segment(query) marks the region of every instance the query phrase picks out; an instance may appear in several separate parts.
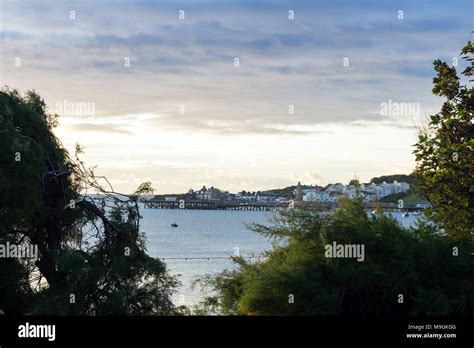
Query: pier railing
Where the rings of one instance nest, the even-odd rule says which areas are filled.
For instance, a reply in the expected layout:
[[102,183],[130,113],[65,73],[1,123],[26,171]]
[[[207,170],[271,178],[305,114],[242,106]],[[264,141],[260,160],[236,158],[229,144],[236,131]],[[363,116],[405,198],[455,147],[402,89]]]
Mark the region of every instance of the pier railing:
[[[176,201],[154,200],[143,201],[145,208],[158,209],[180,209],[203,210],[228,210],[251,211],[272,211],[280,209],[287,209],[295,206],[305,208],[321,208],[332,209],[338,207],[338,202],[301,202],[297,205],[291,201],[265,203],[262,202],[223,201],[198,200],[188,201],[182,200]],[[415,211],[422,209],[414,206],[407,206],[400,209],[396,203],[379,203],[377,206],[381,209],[387,211]],[[367,209],[374,209],[374,202],[365,202]]]
[[199,201],[172,201],[150,200],[144,202],[145,208],[166,209],[182,209],[205,210],[236,210],[269,211],[278,209],[279,207],[286,208],[288,204],[263,203],[261,202],[249,202],[219,201],[209,201],[205,200]]

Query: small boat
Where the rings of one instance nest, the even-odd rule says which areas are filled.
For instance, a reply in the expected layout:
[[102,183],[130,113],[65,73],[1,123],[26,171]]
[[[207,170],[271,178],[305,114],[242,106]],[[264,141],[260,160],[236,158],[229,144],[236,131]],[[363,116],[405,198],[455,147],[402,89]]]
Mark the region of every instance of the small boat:
[[418,216],[422,214],[420,211],[417,211],[413,213],[413,215]]
[[409,213],[407,212],[406,212],[402,215],[404,218],[408,218],[409,217]]
[[172,222],[171,227],[177,227],[179,226],[175,223],[173,223]]

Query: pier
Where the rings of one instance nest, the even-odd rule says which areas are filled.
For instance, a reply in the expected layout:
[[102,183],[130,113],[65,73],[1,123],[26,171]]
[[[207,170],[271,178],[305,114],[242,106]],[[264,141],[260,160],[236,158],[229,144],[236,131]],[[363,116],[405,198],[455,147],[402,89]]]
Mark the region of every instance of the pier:
[[144,202],[144,208],[165,209],[181,209],[204,210],[226,210],[249,211],[273,211],[282,208],[287,208],[289,203],[271,203],[227,201],[209,201],[205,200],[187,201],[176,201],[149,200]]
[[[272,203],[254,202],[230,201],[221,201],[199,200],[187,201],[183,200],[177,201],[155,200],[150,200],[148,201],[144,201],[144,208],[155,209],[179,209],[202,210],[224,210],[247,211],[274,211],[291,207],[291,201],[277,202]],[[299,204],[295,204],[295,207],[300,208],[321,208],[330,210],[338,207],[337,202],[299,202]],[[380,203],[376,206],[385,211],[420,211],[423,209],[413,206],[406,206],[399,209],[396,203]],[[367,209],[374,209],[376,205],[372,202],[367,202],[365,205]]]

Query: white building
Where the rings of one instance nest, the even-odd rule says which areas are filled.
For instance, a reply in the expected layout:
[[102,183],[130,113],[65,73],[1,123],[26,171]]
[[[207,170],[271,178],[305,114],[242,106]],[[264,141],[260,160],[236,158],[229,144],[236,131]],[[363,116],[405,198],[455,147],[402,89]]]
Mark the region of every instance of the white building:
[[338,198],[341,194],[337,192],[328,192],[327,190],[318,192],[314,190],[307,192],[303,197],[303,201],[307,201],[328,202],[336,202]]
[[383,198],[396,193],[407,192],[410,188],[410,184],[405,182],[399,182],[395,181],[391,183],[382,182],[379,186],[374,183],[366,184],[361,184],[358,188],[354,185],[344,185],[340,183],[327,185],[324,189],[317,188],[317,189],[306,190],[302,199],[305,201],[336,202],[341,195],[351,198],[355,198],[359,190],[360,195],[364,201],[373,201],[377,199]]
[[262,192],[262,193],[256,195],[256,200],[259,202],[266,203],[270,203],[275,202],[278,197],[277,195],[270,193],[266,192]]
[[351,198],[355,198],[357,194],[357,187],[354,185],[346,185],[345,187],[344,185],[343,193],[345,196]]
[[330,192],[334,192],[341,193],[341,195],[344,191],[344,185],[340,183],[336,183],[336,184],[329,185],[329,187],[327,187],[325,191]]
[[315,191],[309,191],[303,195],[303,201],[316,201],[318,196]]
[[235,195],[235,199],[237,200],[250,201],[254,201],[256,200],[256,196],[254,193],[246,192],[239,192]]
[[400,183],[395,180],[393,183],[388,183],[384,182],[377,186],[378,190],[378,196],[379,198],[383,198],[390,195],[399,193],[406,192],[410,189],[410,184],[405,182],[400,182]]

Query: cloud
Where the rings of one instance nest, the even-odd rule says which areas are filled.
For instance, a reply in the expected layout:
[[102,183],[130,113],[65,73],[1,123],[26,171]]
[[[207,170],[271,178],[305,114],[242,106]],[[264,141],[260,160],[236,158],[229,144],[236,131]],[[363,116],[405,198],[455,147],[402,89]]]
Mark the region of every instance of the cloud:
[[[362,181],[393,172],[410,172],[414,166],[411,146],[416,140],[416,126],[427,114],[438,112],[442,100],[432,95],[432,60],[440,58],[451,63],[472,34],[472,1],[460,0],[453,4],[441,1],[315,0],[286,1],[262,0],[221,1],[215,0],[183,0],[169,1],[127,0],[81,1],[25,0],[20,1],[0,1],[0,82],[24,91],[34,89],[45,99],[51,110],[64,101],[95,103],[95,117],[62,116],[56,132],[67,148],[73,149],[76,141],[85,147],[85,160],[111,179],[117,191],[132,192],[143,181],[152,181],[158,192],[184,192],[189,188],[213,185],[230,191],[267,189],[295,184],[299,180],[307,184],[350,181],[356,172]],[[380,104],[388,101],[420,103],[420,118],[404,116],[383,117],[380,113]],[[295,20],[288,20],[289,9],[295,11]],[[185,20],[178,19],[179,10],[185,10]],[[404,20],[398,20],[398,10],[404,10]],[[14,67],[15,58],[21,58],[21,67]],[[69,18],[71,9],[75,11],[75,20]],[[233,66],[236,56],[240,61],[239,67]],[[124,66],[125,57],[130,59],[130,66]],[[343,66],[343,58],[348,58],[349,66]],[[465,67],[460,59],[459,72]]]
[[116,126],[112,124],[102,124],[84,123],[80,123],[82,124],[71,125],[70,128],[75,131],[84,132],[112,133],[128,135],[132,135],[133,133],[125,129]]

